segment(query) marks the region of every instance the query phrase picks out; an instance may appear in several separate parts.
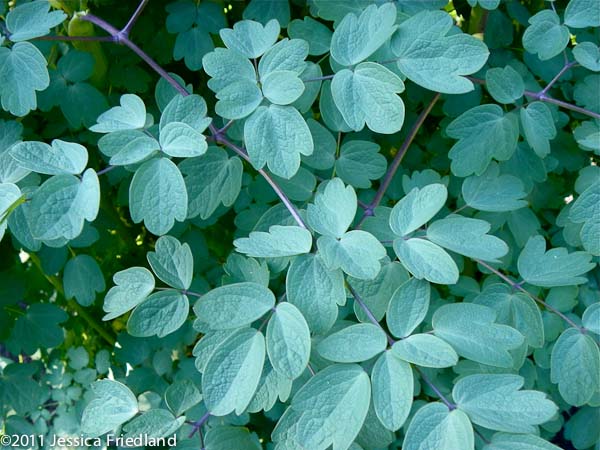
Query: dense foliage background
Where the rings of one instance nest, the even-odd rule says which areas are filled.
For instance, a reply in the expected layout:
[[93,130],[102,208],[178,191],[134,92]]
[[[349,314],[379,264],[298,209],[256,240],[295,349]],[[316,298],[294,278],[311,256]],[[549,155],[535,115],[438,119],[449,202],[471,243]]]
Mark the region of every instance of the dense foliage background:
[[0,431],[2,448],[70,448],[76,445],[50,446],[53,437],[178,436],[176,449],[304,449],[505,450],[598,449],[600,445],[600,273],[597,264],[600,248],[600,3],[596,0],[545,1],[537,0],[272,0],[230,1],[1,0],[0,12]]

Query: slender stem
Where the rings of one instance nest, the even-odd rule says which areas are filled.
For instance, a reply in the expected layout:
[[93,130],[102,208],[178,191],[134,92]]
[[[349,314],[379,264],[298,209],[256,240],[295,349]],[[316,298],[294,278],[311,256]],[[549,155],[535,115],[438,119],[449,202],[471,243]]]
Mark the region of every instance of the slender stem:
[[128,22],[125,26],[121,31],[122,35],[128,36],[132,28],[138,19],[149,0],[142,0],[138,6],[134,13],[130,18]]
[[197,431],[203,426],[210,417],[211,416],[210,412],[206,412],[200,419],[193,423],[193,426],[192,424],[193,429],[189,435],[188,438],[192,438]]
[[[307,229],[307,226],[295,206],[279,186],[264,169],[257,169],[258,173],[266,180],[286,207],[298,225],[303,228]],[[220,133],[216,133],[214,137],[217,143],[223,144],[232,150],[249,163],[251,163],[250,159],[245,149],[233,143]]]
[[413,366],[419,374],[423,380],[435,393],[440,399],[448,408],[451,411],[456,409],[456,405],[449,401],[444,395],[435,385],[423,371],[417,366]]
[[96,25],[102,29],[108,32],[111,36],[115,37],[119,35],[119,30],[109,23],[105,21],[105,20],[90,13],[88,13],[80,16],[81,20],[84,20],[92,23]]
[[168,287],[158,287],[154,290],[161,291],[176,291],[181,293],[185,295],[188,295],[200,298],[204,295],[191,291],[187,290],[182,290],[174,288]]
[[572,67],[576,65],[578,63],[575,61],[571,62],[567,62],[564,66],[557,74],[543,89],[539,94],[540,97],[545,96],[546,96],[546,94],[555,83],[560,79],[562,75]]
[[97,172],[97,175],[100,176],[113,170],[119,166],[110,165]]
[[333,75],[324,75],[326,76],[322,76],[308,79],[303,79],[302,81],[305,83],[321,81],[332,79],[335,76]]
[[515,282],[501,272],[485,262],[480,260],[474,260],[483,266],[499,277],[507,283],[514,289],[522,292],[543,306],[548,310],[554,313],[560,317],[571,326],[577,329],[581,332],[585,332],[585,329],[581,327],[574,322],[558,310],[531,293],[522,287],[520,283]]
[[[525,90],[523,95],[530,98],[541,101],[557,105],[558,106],[593,118],[600,119],[600,114],[584,108],[550,97],[546,95],[541,95],[541,91],[537,92],[529,91]],[[484,85],[486,84],[485,80],[473,77],[466,77],[471,81],[477,84]]]
[[52,35],[47,36],[43,36],[35,38],[34,40],[51,41],[89,41],[112,42],[115,40],[113,36],[72,36]]
[[396,154],[375,196],[367,208],[365,208],[363,215],[357,226],[358,229],[367,217],[372,215],[375,208],[379,205],[389,186],[403,159],[419,130],[435,104],[440,97],[441,93],[436,93],[432,99],[426,107],[421,113],[413,125],[402,145]]

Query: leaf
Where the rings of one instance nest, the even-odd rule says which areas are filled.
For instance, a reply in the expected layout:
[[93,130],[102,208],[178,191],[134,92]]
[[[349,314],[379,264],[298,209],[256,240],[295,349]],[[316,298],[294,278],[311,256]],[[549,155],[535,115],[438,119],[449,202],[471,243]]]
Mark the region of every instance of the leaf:
[[523,199],[526,195],[522,181],[515,176],[506,174],[500,175],[498,165],[492,164],[483,175],[468,177],[463,183],[462,190],[462,194],[465,201],[471,207],[482,211],[499,212],[512,211],[517,210],[527,205],[527,202]]
[[594,303],[586,308],[583,314],[582,319],[583,326],[594,333],[600,335],[600,303]]
[[306,383],[293,398],[291,405],[284,414],[273,434],[273,438],[276,442],[283,438],[283,433],[303,448],[309,448],[313,450],[325,450],[332,445],[336,449],[348,449],[358,434],[365,420],[369,408],[371,393],[371,388],[368,376],[359,365],[333,365],[319,372]]
[[429,308],[430,298],[430,286],[428,282],[412,278],[396,289],[392,296],[386,312],[386,319],[387,325],[391,333],[395,336],[401,338],[409,336],[421,323],[425,317]]
[[241,160],[237,157],[229,158],[225,150],[215,147],[209,147],[206,153],[201,158],[189,158],[180,163],[179,168],[183,174],[188,196],[188,218],[199,217],[204,220],[210,217],[221,204],[227,207],[233,205],[240,191],[242,181],[243,167]]
[[184,123],[199,132],[204,131],[212,119],[206,117],[207,109],[206,103],[202,97],[193,94],[187,96],[177,95],[172,98],[162,112],[160,120],[159,129],[161,133],[164,127],[173,122]]
[[170,286],[175,288],[184,290],[189,288],[191,284],[193,275],[193,258],[190,246],[186,243],[182,244],[175,238],[171,236],[162,236],[156,241],[155,248],[155,252],[148,252],[147,257],[149,263],[157,277]]
[[497,314],[496,322],[511,326],[518,330],[525,338],[528,345],[537,348],[541,348],[544,344],[544,325],[542,321],[542,316],[539,309],[533,300],[525,294],[518,292],[514,292],[513,289],[505,284],[498,283],[486,286],[482,293],[477,296],[472,302],[489,307],[495,310]]
[[197,404],[202,400],[202,396],[199,390],[193,382],[187,379],[183,379],[175,382],[168,387],[165,393],[165,401],[170,410],[177,416],[179,416]]
[[83,231],[84,220],[91,221],[95,220],[99,209],[100,195],[99,180],[93,169],[87,169],[84,173],[81,180],[72,175],[56,175],[45,181],[38,189],[32,199],[30,209],[30,217],[37,217],[34,222],[30,223],[32,236],[37,239],[44,240],[50,240],[62,238],[73,239]]
[[371,187],[371,180],[376,180],[382,177],[386,171],[387,163],[385,156],[379,153],[380,148],[378,144],[369,141],[353,140],[343,144],[340,151],[340,155],[335,165],[336,171],[340,178],[346,183],[357,188],[367,189]]
[[429,90],[450,94],[466,93],[474,89],[471,81],[463,77],[474,73],[483,67],[489,55],[487,48],[481,41],[472,36],[461,33],[455,33],[449,34],[453,25],[452,18],[444,11],[422,11],[402,22],[392,40],[392,46],[394,53],[398,58],[398,68],[412,81]]
[[597,154],[600,154],[600,144],[598,144],[598,139],[600,136],[600,120],[593,121],[586,121],[576,128],[574,132],[574,136],[579,146],[583,149],[589,151],[593,151]]
[[527,107],[520,110],[520,116],[526,139],[529,144],[541,159],[550,154],[550,145],[549,141],[556,137],[556,130],[550,109],[543,102],[532,102]]
[[187,68],[193,71],[199,71],[202,67],[202,57],[206,54],[214,49],[214,45],[211,37],[205,30],[195,27],[178,34],[173,51],[173,56],[175,60],[179,60],[183,59]]
[[94,302],[97,292],[103,292],[106,286],[102,272],[95,259],[88,255],[82,254],[70,259],[65,266],[63,277],[63,281],[65,296],[68,299],[75,297],[78,303],[83,306],[89,306]]
[[10,48],[0,46],[0,96],[3,109],[17,116],[24,116],[32,110],[37,109],[36,91],[42,91],[49,86],[50,81],[47,69],[47,62],[43,55],[35,46],[28,42],[18,42]]
[[284,70],[274,71],[269,73],[261,80],[263,95],[272,103],[280,105],[287,105],[294,102],[301,96],[305,89],[305,85],[295,72]]
[[459,409],[465,412],[474,423],[493,430],[520,433],[536,433],[536,426],[551,420],[558,410],[557,406],[541,392],[528,390],[520,390],[525,381],[521,376],[509,374],[478,374],[464,377],[455,384],[452,391],[452,395]]
[[62,344],[65,339],[65,333],[63,329],[59,324],[66,321],[69,317],[64,310],[52,304],[42,303],[35,303],[28,307],[24,315],[20,315],[16,321],[10,337],[15,341],[10,351],[17,353],[23,352],[29,355],[34,354],[38,349],[57,347]]
[[392,230],[397,236],[405,236],[421,227],[436,215],[446,202],[448,195],[447,187],[442,184],[430,184],[420,189],[414,188],[394,206],[391,212],[389,223]]
[[327,26],[309,16],[306,16],[301,19],[296,19],[290,22],[287,29],[290,38],[295,39],[300,39],[309,43],[309,55],[321,55],[328,52],[330,48],[332,33]]
[[[255,434],[250,432],[248,428],[220,425],[219,426],[211,427],[206,434],[205,438],[205,446],[206,450],[228,450],[232,448],[248,450],[261,450],[260,444],[256,438]],[[195,439],[193,445],[196,444]]]
[[123,428],[125,432],[125,439],[129,438],[133,439],[142,437],[142,439],[160,439],[172,435],[182,426],[185,421],[185,417],[180,417],[176,419],[170,411],[163,409],[152,409],[142,414],[126,424]]
[[405,109],[402,100],[396,94],[404,91],[404,84],[398,76],[380,64],[369,62],[365,62],[357,65],[354,70],[344,69],[336,73],[331,84],[331,90],[334,102],[349,127],[355,131],[361,131],[365,125],[374,132],[385,134],[392,134],[400,130],[404,121]]
[[160,144],[163,152],[170,156],[177,157],[192,157],[199,156],[205,153],[208,147],[205,136],[187,124],[180,122],[170,122],[161,129],[160,136]]
[[215,416],[224,416],[234,411],[238,416],[244,411],[252,399],[259,382],[265,358],[265,343],[263,335],[254,329],[245,328],[237,332],[221,343],[208,360],[202,379],[202,390],[204,397],[204,401],[209,412]]
[[88,161],[88,154],[86,148],[80,144],[54,139],[51,146],[42,142],[31,141],[18,143],[11,148],[9,152],[22,168],[38,173],[51,175],[64,174],[80,174],[85,168]]
[[423,449],[434,450],[448,450],[453,449],[474,450],[474,438],[472,425],[467,415],[458,410],[449,411],[447,407],[438,402],[427,404],[419,409],[410,422],[402,446],[403,450],[419,450]]
[[85,408],[81,422],[81,428],[84,433],[92,437],[97,437],[115,429],[135,416],[138,412],[138,406],[137,399],[127,386],[119,382],[111,380],[105,379],[94,382],[91,387],[94,394],[94,398]]
[[343,273],[339,270],[329,270],[318,255],[306,254],[293,259],[288,270],[286,278],[286,286],[287,300],[298,308],[306,320],[311,331],[318,334],[322,334],[328,331],[334,323],[338,314],[338,304],[344,304],[346,300]]
[[269,228],[269,232],[260,232],[256,231],[251,233],[248,238],[239,238],[233,241],[237,251],[253,257],[278,257],[291,256],[308,253],[310,252],[312,245],[312,236],[308,230],[297,226],[284,226],[274,225]]
[[[331,39],[331,56],[340,64],[346,66],[352,66],[365,60],[387,41],[397,28],[395,25],[396,9],[393,4],[384,4],[379,7],[371,4],[358,15],[351,13],[345,15],[342,21],[336,27]],[[362,36],[361,40],[356,38]]]
[[62,23],[68,16],[62,11],[50,11],[51,4],[45,0],[41,0],[19,5],[8,13],[6,17],[6,25],[10,34],[10,40],[14,42],[29,40],[38,37],[44,36],[50,33],[50,29]]
[[558,384],[558,389],[563,399],[572,406],[581,406],[589,402],[600,383],[600,352],[597,345],[591,337],[583,334],[573,328],[569,328],[562,333],[552,349],[551,358],[551,381]]
[[235,23],[233,29],[224,28],[219,31],[222,40],[229,49],[233,50],[250,59],[257,58],[265,53],[276,41],[280,31],[280,27],[277,21],[273,19],[268,22],[264,26],[260,23],[249,20],[245,20]]
[[218,91],[217,94],[218,101],[215,107],[216,113],[225,118],[234,120],[244,118],[253,113],[263,100],[263,96],[255,80],[240,79],[229,84]]
[[573,202],[569,212],[569,219],[575,223],[583,223],[580,233],[581,240],[585,250],[595,256],[600,255],[600,244],[598,241],[598,235],[600,232],[600,222],[599,218],[600,206],[600,182],[594,182],[582,192],[580,196]]
[[261,80],[271,73],[281,71],[291,71],[300,76],[308,65],[305,60],[308,54],[308,43],[299,39],[283,39],[267,51],[261,59],[258,65],[258,72]]
[[266,164],[273,173],[287,179],[291,178],[298,170],[300,163],[300,155],[310,155],[313,151],[313,143],[309,128],[299,112],[290,106],[269,105],[271,106],[260,106],[246,121],[244,125],[244,138],[251,161],[255,168],[260,169]]
[[445,304],[437,309],[433,316],[432,322],[435,335],[452,345],[459,355],[473,361],[497,367],[512,367],[513,361],[510,351],[522,345],[524,338],[518,331],[511,327],[495,323],[497,313],[492,309],[485,306],[466,303]]
[[595,267],[591,255],[585,252],[578,251],[569,253],[565,247],[553,248],[546,252],[546,243],[544,238],[538,235],[530,238],[518,258],[518,269],[520,274],[526,282],[537,286],[548,287],[587,283],[587,277],[582,276]]
[[497,433],[492,436],[491,442],[484,446],[482,450],[560,450],[560,448],[535,435],[529,434],[519,434]]
[[136,307],[131,314],[127,323],[127,330],[132,336],[141,337],[157,336],[161,338],[174,332],[182,326],[188,317],[189,309],[189,302],[187,296],[176,291],[168,290],[157,292],[151,295]]
[[570,27],[575,28],[595,27],[600,26],[600,6],[593,0],[570,0],[565,11],[565,24]]
[[210,291],[201,297],[194,305],[194,311],[200,320],[207,323],[211,329],[216,330],[232,329],[247,325],[260,318],[275,305],[275,298],[272,292],[267,288],[259,284],[251,282],[242,282],[219,287]]
[[569,29],[564,25],[560,25],[560,18],[554,11],[547,9],[539,12],[528,20],[530,25],[525,31],[523,35],[523,46],[528,52],[537,54],[540,60],[548,60],[562,52],[569,42]]
[[143,100],[135,94],[123,94],[120,99],[120,106],[116,106],[101,114],[97,119],[97,124],[91,127],[89,130],[100,133],[107,133],[122,130],[143,129],[146,123],[146,109]]
[[397,431],[405,422],[410,412],[413,401],[413,396],[414,382],[412,370],[409,364],[399,359],[390,351],[386,351],[378,358],[373,367],[371,375],[372,392],[374,409],[381,423],[390,431]]
[[357,206],[357,199],[356,194],[352,186],[345,186],[341,179],[335,178],[326,184],[324,190],[316,193],[314,203],[308,205],[307,210],[307,219],[311,228],[322,235],[337,238],[341,238],[350,226],[355,217]]
[[116,285],[109,290],[104,300],[103,310],[107,313],[103,318],[104,321],[113,319],[123,314],[132,309],[146,299],[154,289],[155,285],[154,277],[150,271],[142,267],[132,267],[125,270],[117,272],[113,277],[113,281]]
[[211,78],[208,83],[210,89],[217,92],[237,81],[245,80],[256,84],[256,72],[251,62],[235,51],[221,48],[218,48],[203,57],[203,69]]
[[417,279],[425,279],[433,283],[442,284],[455,284],[458,280],[459,272],[455,262],[442,248],[433,243],[423,239],[417,238],[413,238],[406,240],[399,238],[394,241],[394,250],[403,266]]
[[329,236],[321,236],[317,241],[318,250],[325,263],[329,268],[334,270],[340,268],[346,273],[351,276],[363,280],[369,280],[375,278],[379,272],[381,268],[380,260],[386,256],[385,248],[381,244],[374,236],[367,232],[360,230],[353,230],[344,234],[341,239],[337,240]]
[[445,219],[439,220],[431,223],[427,229],[427,238],[431,241],[447,249],[474,259],[480,259],[486,261],[497,262],[499,258],[507,254],[509,250],[508,245],[503,241],[495,236],[486,234],[491,230],[491,225],[487,222],[482,220],[452,215]]
[[459,140],[453,146],[448,154],[452,161],[451,168],[453,174],[459,177],[463,177],[474,174],[481,175],[485,172],[492,160],[503,161],[510,159],[516,148],[519,135],[518,121],[515,114],[504,114],[500,106],[493,104],[487,104],[474,107],[468,110],[450,123],[446,130],[448,136]]
[[249,4],[245,8],[243,14],[244,19],[253,19],[265,24],[271,19],[276,19],[282,27],[286,27],[290,19],[290,6],[287,0],[251,0]]
[[110,157],[109,163],[112,165],[126,165],[138,163],[143,161],[160,149],[160,145],[157,140],[138,130],[123,130],[112,132],[100,138],[98,142],[98,146],[101,152]]
[[278,401],[284,402],[289,398],[292,388],[292,380],[287,378],[275,370],[267,359],[257,390],[247,409],[247,412],[253,412],[268,411],[272,410],[275,405]]
[[322,357],[331,361],[343,363],[361,362],[372,358],[385,350],[387,345],[387,341],[386,336],[382,329],[370,323],[362,323],[348,326],[328,336],[317,344],[317,350]]
[[276,308],[267,326],[266,339],[267,352],[274,369],[287,378],[293,380],[299,377],[307,367],[310,355],[311,343],[309,327],[300,310],[290,303],[282,302]]
[[495,68],[489,69],[486,73],[486,87],[492,96],[497,102],[505,104],[510,104],[521,98],[524,92],[524,82],[522,77],[511,65],[507,65],[503,68]]
[[173,226],[175,221],[185,221],[187,214],[188,197],[182,174],[174,163],[166,158],[157,158],[146,162],[136,171],[131,183],[129,191],[129,205],[131,217],[134,223],[139,223],[143,221],[147,229],[152,233],[158,235],[166,234]]
[[600,47],[592,42],[581,42],[576,45],[573,49],[573,55],[578,63],[582,66],[592,71],[596,72],[600,72]]
[[419,366],[423,367],[442,368],[455,366],[458,362],[458,355],[450,345],[441,339],[435,336],[427,334],[414,334],[395,343],[392,348],[392,352],[396,357]]
[[0,242],[7,228],[7,218],[12,211],[16,202],[18,202],[21,197],[21,191],[17,185],[10,183],[0,183]]

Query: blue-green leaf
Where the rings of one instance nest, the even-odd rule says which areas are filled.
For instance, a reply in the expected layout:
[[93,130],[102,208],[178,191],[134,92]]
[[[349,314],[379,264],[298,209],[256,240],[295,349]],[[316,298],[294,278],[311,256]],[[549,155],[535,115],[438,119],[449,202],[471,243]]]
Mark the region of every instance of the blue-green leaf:
[[248,58],[257,58],[265,53],[276,41],[280,31],[280,27],[277,20],[272,19],[264,25],[254,21],[246,20],[235,23],[233,29],[226,28],[221,29],[219,33],[223,41],[228,48],[235,51]]
[[129,388],[122,383],[112,380],[106,379],[94,382],[91,386],[94,396],[91,402],[85,408],[81,422],[81,428],[84,433],[92,437],[96,437],[106,433],[115,429],[135,416],[138,412],[138,403],[136,398]]
[[500,106],[493,104],[487,104],[474,107],[468,110],[448,125],[446,131],[449,136],[459,140],[453,146],[448,154],[452,161],[451,168],[453,174],[459,177],[463,177],[473,174],[480,175],[484,173],[493,159],[504,161],[510,159],[516,148],[519,135],[518,119],[515,114],[504,114]]
[[41,91],[49,87],[50,81],[47,69],[47,62],[42,53],[32,44],[28,42],[18,42],[10,48],[0,46],[0,96],[3,109],[17,116],[24,116],[32,110],[37,109],[36,91]]
[[596,334],[600,334],[600,303],[594,303],[586,308],[583,314],[582,318],[582,322],[585,328],[591,331]]
[[508,374],[479,374],[465,377],[459,380],[454,386],[452,393],[454,399],[459,409],[467,413],[471,421],[486,428],[501,431],[520,433],[536,433],[536,426],[551,420],[558,410],[557,406],[541,392],[528,390],[520,390],[525,381],[521,376]]
[[382,329],[370,323],[361,323],[346,327],[328,336],[317,344],[317,349],[320,355],[328,360],[343,363],[361,362],[372,358],[385,350],[387,345],[387,341],[386,336]]
[[272,365],[275,370],[287,378],[292,380],[299,377],[305,370],[309,361],[311,345],[310,330],[300,310],[290,303],[282,302],[276,308],[267,326],[266,339],[267,352]]
[[419,366],[437,368],[454,367],[458,362],[458,355],[454,349],[447,343],[443,340],[433,335],[427,334],[414,334],[395,343],[392,348],[392,353],[398,358]]
[[65,267],[63,277],[64,292],[67,299],[74,297],[81,306],[89,306],[94,302],[97,292],[103,292],[106,286],[102,272],[95,259],[88,255],[78,255],[68,261]]
[[354,70],[344,69],[335,74],[331,86],[331,90],[335,104],[341,113],[346,123],[355,131],[361,131],[366,124],[372,131],[384,134],[392,134],[400,130],[404,121],[405,110],[403,100],[396,94],[404,91],[404,84],[400,78],[390,70],[379,64],[371,62],[365,62],[357,65]]
[[272,103],[280,105],[287,105],[292,103],[300,97],[304,91],[305,87],[303,83],[295,72],[286,70],[271,71],[261,80],[262,84],[262,90],[265,97]]
[[241,415],[251,401],[259,383],[265,358],[265,341],[263,335],[254,329],[246,328],[237,332],[222,342],[213,353],[207,363],[202,379],[202,391],[207,409],[213,416],[223,416],[235,411],[236,415]]
[[185,422],[185,417],[175,418],[170,411],[163,409],[152,409],[142,414],[126,424],[123,428],[125,432],[125,439],[129,438],[132,439],[138,438],[147,439],[158,439],[173,435]]
[[309,55],[321,55],[329,51],[332,37],[332,33],[327,26],[309,16],[305,16],[302,20],[296,19],[290,22],[287,30],[290,37],[294,39],[299,39],[309,42]]
[[565,11],[565,24],[570,27],[575,28],[597,27],[600,26],[600,5],[594,0],[570,0]]
[[360,16],[349,12],[336,27],[331,40],[331,56],[339,63],[345,66],[351,66],[365,60],[387,41],[397,28],[395,24],[396,16],[396,7],[390,3],[384,3],[379,7],[372,5],[363,10]]
[[14,206],[15,202],[17,202],[21,196],[21,191],[17,185],[10,183],[0,183],[0,242],[7,228],[7,214],[9,214]]
[[581,284],[587,282],[587,277],[582,276],[595,267],[590,254],[579,251],[569,253],[567,249],[562,247],[552,248],[546,252],[546,240],[540,235],[530,238],[518,258],[518,268],[520,274],[526,282],[538,286],[546,287],[563,286],[574,284]]
[[573,49],[573,55],[578,63],[582,66],[592,71],[596,72],[600,72],[600,47],[592,42],[581,42],[576,45]]
[[481,176],[472,176],[465,179],[462,186],[462,194],[465,201],[470,207],[483,211],[496,212],[504,212],[517,210],[527,205],[525,188],[521,179],[509,174],[500,174],[498,165],[493,163],[488,168]]
[[569,328],[560,335],[552,350],[551,359],[551,376],[552,382],[557,383],[560,394],[567,403],[574,406],[581,406],[589,402],[600,384],[600,352],[597,345],[591,337],[583,334],[573,328]]
[[512,367],[513,360],[509,350],[513,350],[523,344],[524,338],[518,331],[511,327],[495,323],[497,313],[492,309],[485,306],[466,303],[445,304],[436,311],[432,320],[435,335],[450,343],[459,355],[477,362],[498,367]]
[[446,186],[442,184],[430,184],[420,189],[414,188],[394,206],[391,212],[389,223],[393,232],[399,236],[405,236],[419,228],[425,224],[435,216],[444,205],[448,196],[448,192]]
[[486,87],[494,99],[495,100],[500,103],[509,104],[513,103],[522,97],[525,89],[523,78],[512,66],[508,65],[503,68],[495,68],[489,69],[486,73]]
[[232,329],[247,325],[260,318],[275,305],[275,298],[272,292],[267,288],[259,284],[251,282],[243,282],[222,286],[214,289],[202,296],[194,305],[194,310],[200,321],[207,323],[212,330]]
[[152,137],[138,130],[122,130],[107,134],[98,140],[98,146],[101,152],[110,157],[110,165],[125,165],[134,164],[143,161],[160,149],[160,145],[158,141]]
[[62,23],[68,16],[62,11],[50,11],[51,3],[46,0],[38,0],[27,3],[20,4],[6,15],[6,25],[10,33],[9,37],[11,41],[16,42],[28,40],[49,34],[50,29]]
[[218,100],[214,110],[222,117],[229,119],[241,119],[246,117],[256,110],[263,100],[263,96],[255,81],[241,79],[232,82],[217,92],[216,96]]
[[189,302],[187,296],[173,290],[155,292],[136,307],[130,316],[127,325],[127,330],[133,336],[142,337],[157,336],[161,338],[179,329],[187,319],[189,312]]
[[549,141],[555,138],[557,133],[551,111],[546,104],[538,101],[530,103],[527,107],[521,108],[520,113],[521,121],[527,142],[541,159],[550,154],[550,145]]
[[357,199],[356,194],[352,186],[345,186],[341,179],[335,178],[328,182],[323,190],[315,195],[314,203],[308,205],[307,212],[307,220],[312,229],[325,236],[337,238],[341,238],[350,226],[356,213],[357,205]]
[[177,157],[192,157],[199,156],[205,153],[208,147],[205,136],[187,124],[182,122],[170,122],[161,129],[159,141],[163,152],[170,156]]
[[104,321],[113,319],[123,314],[132,309],[147,298],[148,295],[154,290],[155,282],[153,275],[150,271],[142,267],[133,267],[118,272],[113,276],[113,280],[116,285],[109,290],[104,300],[103,310],[107,313],[103,318]]
[[386,322],[391,333],[395,336],[401,338],[409,336],[423,320],[428,312],[430,299],[430,286],[428,282],[413,278],[396,289],[392,296],[386,312]]
[[171,236],[162,236],[156,241],[155,248],[155,252],[148,252],[147,257],[149,263],[157,277],[167,284],[178,289],[188,289],[191,285],[193,274],[193,258],[190,246],[186,243],[182,244],[175,238]]
[[383,176],[386,170],[387,164],[385,156],[379,153],[380,147],[375,142],[358,140],[353,140],[343,144],[340,151],[340,155],[336,162],[335,167],[337,173],[343,181],[357,188],[367,189],[371,187],[371,180],[376,180]]
[[131,182],[129,193],[129,204],[132,220],[136,223],[143,222],[147,229],[154,234],[159,235],[165,234],[173,227],[175,220],[184,221],[187,216],[188,195],[182,174],[174,163],[166,158],[156,158],[145,163],[137,170]]
[[456,449],[465,450],[474,450],[474,437],[472,425],[467,415],[458,409],[451,411],[441,403],[435,402],[426,405],[420,408],[410,421],[402,446],[403,450],[452,450]]
[[310,252],[312,245],[312,236],[308,230],[297,226],[282,226],[276,225],[269,228],[269,232],[260,232],[256,231],[251,233],[248,238],[240,238],[235,240],[234,244],[238,252],[246,254],[253,257],[275,257],[292,256]]
[[269,105],[271,106],[260,106],[246,121],[244,127],[244,137],[250,159],[255,168],[260,169],[266,164],[273,173],[287,179],[291,178],[297,171],[300,165],[300,155],[310,155],[313,151],[313,143],[310,131],[305,121],[297,110],[290,106]]
[[66,174],[80,174],[85,168],[88,161],[88,153],[85,147],[77,143],[68,142],[57,139],[54,139],[51,146],[43,142],[31,141],[18,143],[11,148],[9,152],[22,168],[38,173],[51,175]]
[[123,94],[120,99],[120,106],[116,106],[101,114],[97,119],[97,124],[91,127],[89,130],[100,133],[105,133],[122,130],[140,129],[144,127],[147,121],[146,110],[143,100],[135,94]]
[[197,404],[202,400],[202,396],[199,390],[193,382],[187,379],[183,379],[175,382],[168,387],[165,393],[165,402],[171,411],[177,416],[179,416]]
[[556,12],[546,9],[539,12],[529,19],[530,26],[526,29],[523,35],[523,46],[528,52],[537,54],[540,60],[548,60],[562,52],[569,42],[569,29],[564,25],[560,25],[560,19]]
[[561,450],[560,448],[533,434],[519,434],[497,433],[493,435],[490,443],[486,444],[483,448],[483,450]]
[[449,254],[436,244],[421,238],[413,238],[406,240],[403,238],[399,238],[394,241],[394,250],[403,266],[415,277],[419,279],[425,279],[433,283],[442,284],[454,284],[458,281],[459,273],[458,268],[456,264]]
[[414,382],[412,370],[408,363],[398,358],[390,351],[385,351],[377,360],[372,370],[371,377],[373,401],[373,405],[377,416],[384,426],[391,431],[397,431],[405,422],[410,412],[413,401],[413,396]]
[[410,80],[430,90],[451,94],[458,94],[468,92],[474,89],[471,81],[467,80],[464,76],[477,72],[484,65],[488,58],[489,52],[485,44],[471,35],[460,33],[450,33],[453,25],[452,17],[443,11],[422,11],[401,23],[392,40],[392,45],[394,52],[398,58],[398,67]]

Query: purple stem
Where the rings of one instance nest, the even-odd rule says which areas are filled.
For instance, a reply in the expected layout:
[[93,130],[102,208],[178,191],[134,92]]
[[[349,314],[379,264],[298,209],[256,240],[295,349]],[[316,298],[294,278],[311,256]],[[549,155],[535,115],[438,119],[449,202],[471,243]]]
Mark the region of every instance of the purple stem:
[[34,40],[51,41],[80,41],[113,42],[115,39],[111,36],[71,36],[53,35],[51,36],[44,36],[36,38]]
[[211,416],[210,412],[206,412],[198,421],[194,422],[192,426],[193,428],[192,432],[189,434],[188,438],[192,438],[197,431],[203,426],[210,417]]
[[136,10],[129,20],[127,24],[125,26],[121,31],[122,35],[128,36],[132,28],[138,19],[149,0],[142,0],[138,6]]
[[575,328],[582,333],[586,333],[586,329],[578,325],[558,310],[531,293],[522,287],[520,283],[515,282],[501,272],[485,262],[480,260],[474,260],[483,266],[499,277],[510,285],[513,289],[521,291],[529,297],[543,306],[548,310],[554,313],[560,317],[571,326]]
[[564,66],[558,73],[543,89],[539,94],[539,97],[545,97],[550,88],[559,80],[562,75],[572,67],[576,65],[578,63],[575,61],[571,62],[567,62]]
[[118,167],[118,166],[109,165],[103,169],[97,172],[97,175],[100,176],[104,174],[109,172]]
[[440,97],[441,93],[436,93],[435,95],[427,106],[421,113],[413,125],[402,145],[396,154],[374,198],[364,211],[363,215],[358,224],[357,228],[361,227],[366,217],[373,215],[373,211],[380,203],[402,161],[402,160],[428,115],[437,101]]
[[419,374],[423,380],[435,393],[440,399],[448,408],[451,411],[456,409],[456,405],[450,402],[443,394],[433,383],[425,373],[418,367],[414,366],[415,369]]
[[[600,119],[600,114],[578,106],[556,99],[549,97],[544,94],[542,96],[542,91],[538,92],[534,92],[525,90],[523,95],[530,98],[541,101],[557,105],[558,106],[593,118]],[[477,84],[484,85],[486,84],[485,80],[477,78],[471,77],[466,77],[471,81]]]

